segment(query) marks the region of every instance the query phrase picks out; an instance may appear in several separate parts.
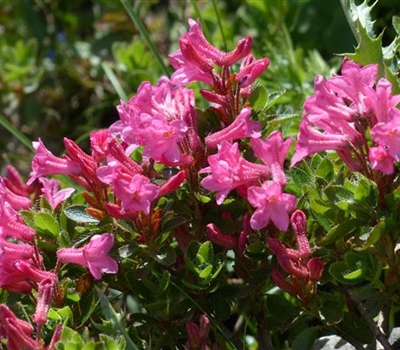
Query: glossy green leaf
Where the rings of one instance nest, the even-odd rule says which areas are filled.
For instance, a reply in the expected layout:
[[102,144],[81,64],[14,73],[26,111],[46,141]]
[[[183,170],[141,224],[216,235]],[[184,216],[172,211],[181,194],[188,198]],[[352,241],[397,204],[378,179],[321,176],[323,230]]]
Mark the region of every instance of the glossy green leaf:
[[64,209],[64,212],[67,217],[72,220],[78,223],[95,224],[99,223],[101,221],[96,218],[90,215],[86,212],[86,206],[82,205],[72,205]]

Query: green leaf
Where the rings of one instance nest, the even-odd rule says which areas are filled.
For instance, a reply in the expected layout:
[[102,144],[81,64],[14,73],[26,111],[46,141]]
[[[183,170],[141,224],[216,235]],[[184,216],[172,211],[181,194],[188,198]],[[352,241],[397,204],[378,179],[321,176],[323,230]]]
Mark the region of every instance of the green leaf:
[[104,315],[107,320],[111,321],[118,332],[125,338],[126,344],[126,350],[139,350],[137,346],[133,342],[126,331],[119,318],[119,317],[114,310],[108,299],[105,295],[101,289],[96,286],[96,289],[100,300],[100,304]]
[[320,309],[320,312],[323,318],[323,321],[327,326],[339,323],[342,319],[344,314],[344,305],[343,294],[337,293],[331,293],[320,291],[317,292],[320,297],[321,302],[322,300],[322,305]]
[[292,350],[307,350],[311,349],[314,343],[317,336],[318,331],[318,327],[311,327],[304,330],[298,335],[297,335],[292,344]]
[[354,219],[349,219],[338,224],[331,229],[322,240],[322,244],[325,245],[334,243],[337,240],[346,238],[348,236],[358,229],[365,223],[364,220]]
[[360,317],[353,313],[345,312],[342,322],[336,325],[338,329],[352,339],[356,340],[358,342],[365,344],[369,344],[375,339],[368,325],[364,319]]
[[209,278],[213,270],[213,267],[214,266],[210,265],[208,266],[201,271],[199,275],[200,278],[205,279]]
[[67,217],[72,220],[78,223],[95,224],[97,224],[101,221],[96,218],[90,215],[86,212],[86,206],[82,205],[72,205],[64,209],[64,212]]
[[349,268],[345,262],[335,262],[330,266],[329,271],[329,272],[333,278],[337,280],[339,282],[348,285],[354,285],[362,282],[364,279],[363,271],[361,269],[351,270]]
[[341,0],[343,9],[349,24],[357,40],[358,44],[354,54],[345,54],[355,61],[363,65],[374,64],[378,64],[378,78],[383,77],[390,81],[393,87],[393,93],[400,93],[400,83],[397,77],[396,72],[398,64],[396,55],[398,54],[400,42],[397,36],[389,46],[382,48],[382,39],[383,33],[376,36],[373,28],[374,22],[371,15],[374,4],[369,7],[367,1],[364,1],[357,6],[355,0]]
[[34,224],[40,235],[47,237],[58,239],[60,234],[59,227],[59,225],[57,221],[51,214],[43,212],[36,214],[34,220]]
[[379,241],[382,236],[385,232],[385,221],[383,220],[377,223],[367,234],[363,235],[360,239],[365,239],[365,242],[362,247],[357,250],[365,250],[369,248]]
[[249,101],[253,111],[257,112],[258,113],[262,112],[265,108],[267,104],[268,100],[268,94],[266,88],[262,85],[258,85],[252,92],[250,96],[249,97]]

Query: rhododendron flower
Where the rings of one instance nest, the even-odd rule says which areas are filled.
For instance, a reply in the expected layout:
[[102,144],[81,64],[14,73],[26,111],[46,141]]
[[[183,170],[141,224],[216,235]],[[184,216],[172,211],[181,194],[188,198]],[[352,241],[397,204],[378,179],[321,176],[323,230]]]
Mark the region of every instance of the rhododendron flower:
[[81,171],[80,166],[71,160],[66,158],[60,158],[55,156],[48,150],[39,138],[38,142],[33,142],[33,146],[36,152],[34,158],[32,162],[32,168],[33,170],[27,183],[28,185],[33,183],[37,178],[48,175],[64,174],[69,175],[80,175]]
[[30,323],[20,319],[16,317],[14,313],[10,310],[6,304],[0,304],[0,332],[1,336],[7,339],[7,350],[35,350],[39,349],[39,343],[32,338],[33,333],[34,329]]
[[236,76],[236,81],[238,82],[238,86],[242,89],[250,85],[266,70],[269,64],[269,58],[264,58],[257,60],[255,60],[254,56],[250,54],[244,59],[242,63],[239,71]]
[[335,76],[329,79],[328,83],[330,88],[340,97],[344,98],[352,102],[350,107],[356,110],[358,115],[364,116],[369,112],[369,108],[366,104],[367,97],[365,93],[366,87],[371,87],[375,85],[378,71],[378,64],[373,64],[362,66],[346,58],[341,68],[341,75]]
[[[376,104],[378,97],[375,98],[374,107],[368,102],[368,95],[372,95],[371,90],[375,83],[377,72],[377,65],[371,65],[363,67],[346,59],[343,64],[341,71],[342,75],[335,76],[326,80],[320,76],[316,77],[314,83],[315,94],[306,100],[304,107],[304,112],[297,143],[295,147],[296,151],[291,163],[293,165],[308,155],[325,150],[336,150],[346,164],[348,160],[354,163],[350,158],[343,158],[340,151],[351,145],[356,147],[363,142],[363,129],[370,121],[371,109],[378,108]],[[347,164],[353,168],[358,167]]]
[[258,122],[250,120],[251,112],[251,108],[246,108],[242,109],[240,113],[237,117],[229,126],[206,137],[205,140],[206,145],[211,148],[215,147],[223,141],[231,141],[242,138],[249,137],[256,138],[261,136],[260,130],[262,126]]
[[148,177],[136,173],[131,179],[124,176],[117,178],[113,181],[113,187],[115,196],[121,200],[121,209],[127,212],[137,212],[141,211],[145,214],[148,215],[150,211],[150,205],[158,196],[159,187],[156,185],[151,183]]
[[392,85],[387,79],[381,78],[376,85],[375,89],[369,87],[365,89],[365,93],[367,97],[366,101],[366,105],[371,109],[371,113],[373,120],[370,122],[372,126],[379,122],[385,123],[389,121],[388,117],[388,113],[391,108],[395,108],[400,102],[400,94],[396,95],[392,95]]
[[217,204],[221,204],[232,189],[242,185],[250,185],[254,183],[262,177],[267,177],[270,173],[269,169],[265,166],[251,163],[244,159],[241,155],[238,148],[238,143],[231,144],[227,141],[222,141],[218,148],[218,153],[208,157],[208,162],[210,166],[200,170],[200,173],[211,173],[201,181],[201,185],[206,189],[212,191],[216,191],[216,198]]
[[[130,145],[130,150],[140,146],[144,146],[143,155],[162,163],[177,165],[184,160],[183,154],[187,156],[200,144],[197,134],[196,120],[193,116],[194,96],[192,90],[174,86],[166,77],[162,77],[156,86],[152,86],[149,82],[143,82],[140,86],[136,95],[126,103],[122,102],[117,108],[121,119],[110,127],[110,132]],[[189,148],[183,146],[183,139],[188,144]]]
[[0,179],[0,197],[2,197],[4,201],[8,202],[15,210],[28,209],[31,205],[32,204],[30,198],[23,196],[17,194],[12,191],[6,186],[5,179],[6,178],[2,177]]
[[394,162],[394,160],[391,156],[383,147],[379,146],[377,147],[371,147],[369,150],[369,159],[371,166],[372,170],[378,170],[388,175],[393,174],[395,170],[393,162]]
[[39,178],[39,180],[42,185],[42,192],[45,198],[48,202],[54,211],[58,205],[68,199],[75,190],[74,188],[67,188],[60,190],[60,182],[55,179]]
[[47,278],[49,279],[45,279],[39,284],[38,289],[38,298],[35,312],[33,316],[33,319],[36,324],[41,325],[45,324],[47,320],[47,315],[50,308],[50,303],[53,296],[54,290],[55,285],[53,279]]
[[12,238],[26,242],[32,241],[36,233],[34,229],[26,225],[20,214],[7,202],[0,196],[0,236],[8,238]]
[[91,238],[89,243],[80,248],[62,248],[57,251],[57,256],[60,262],[65,263],[71,263],[81,265],[87,267],[95,279],[101,279],[102,273],[113,274],[118,272],[118,265],[115,260],[108,256],[108,254],[114,243],[114,236],[110,233],[105,233],[100,235],[95,235]]
[[264,164],[268,166],[271,170],[273,181],[277,182],[283,186],[286,185],[286,178],[283,167],[286,156],[289,150],[292,138],[288,138],[285,142],[283,139],[282,135],[279,131],[275,131],[270,134],[266,140],[259,139],[255,138],[251,139],[251,146],[254,152],[255,156],[262,160]]
[[256,208],[250,220],[251,227],[254,229],[261,229],[267,226],[271,220],[277,228],[284,231],[288,230],[289,220],[289,212],[293,210],[296,204],[296,197],[290,194],[282,193],[281,185],[272,181],[266,181],[260,186],[253,186],[248,188],[247,194],[247,198],[251,205]]
[[315,129],[309,121],[307,117],[304,116],[300,125],[300,131],[298,135],[298,139],[295,147],[295,151],[296,151],[291,160],[291,166],[293,166],[304,158],[311,154],[317,153],[322,151],[331,150],[337,150],[346,147],[348,144],[348,140],[345,135],[324,133],[319,131]]
[[388,111],[388,121],[385,123],[377,123],[371,130],[371,135],[374,141],[380,146],[385,148],[392,158],[396,161],[400,161],[400,110],[393,108]]
[[180,46],[179,50],[170,55],[171,63],[176,70],[172,77],[172,81],[177,84],[186,84],[193,81],[202,81],[212,86],[213,80],[213,75],[212,71],[214,65],[227,67],[232,65],[247,56],[250,52],[252,48],[252,40],[250,36],[245,37],[239,41],[233,51],[229,52],[225,52],[218,49],[208,42],[203,33],[200,22],[189,18],[188,22],[190,27],[189,32],[182,36],[179,42]]

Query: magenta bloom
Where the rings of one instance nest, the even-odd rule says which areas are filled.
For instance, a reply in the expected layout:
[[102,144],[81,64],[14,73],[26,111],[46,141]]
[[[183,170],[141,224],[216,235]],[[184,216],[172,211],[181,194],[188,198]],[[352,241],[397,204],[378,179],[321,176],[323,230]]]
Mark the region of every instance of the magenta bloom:
[[149,215],[151,203],[158,197],[159,187],[156,185],[151,183],[148,177],[138,174],[137,174],[130,178],[122,177],[114,179],[113,185],[115,196],[121,200],[121,209],[126,212],[142,212],[147,215]]
[[369,150],[369,159],[371,166],[372,170],[378,170],[388,175],[393,174],[395,170],[393,162],[394,162],[394,160],[390,155],[383,147],[379,146],[377,147],[371,147]]
[[389,121],[388,114],[389,110],[396,107],[400,102],[400,95],[392,95],[392,86],[390,82],[383,78],[381,78],[378,82],[375,89],[368,87],[365,91],[366,97],[367,95],[366,103],[370,108],[374,117],[374,118],[370,124],[374,125],[378,122],[385,123]]
[[273,181],[277,182],[283,186],[286,185],[286,178],[283,167],[284,167],[284,162],[292,141],[292,137],[284,141],[282,135],[279,131],[275,131],[270,134],[266,140],[258,139],[255,138],[251,140],[251,145],[254,152],[255,156],[262,160],[264,164],[268,166],[271,170]]
[[293,210],[296,204],[296,197],[290,194],[282,193],[282,188],[278,183],[271,181],[266,181],[260,186],[253,186],[247,189],[247,198],[251,205],[256,208],[250,220],[251,227],[254,229],[261,229],[267,226],[271,220],[277,228],[284,231],[288,230],[289,220],[289,212]]
[[218,153],[208,157],[208,162],[210,166],[200,170],[200,173],[211,173],[201,181],[201,185],[206,189],[212,191],[216,191],[216,198],[217,204],[221,204],[231,190],[239,186],[243,185],[247,186],[253,184],[261,178],[259,177],[267,177],[270,173],[269,169],[265,166],[248,162],[241,155],[238,148],[238,143],[231,144],[227,141],[222,141],[218,148]]
[[269,59],[265,58],[257,60],[255,60],[254,56],[250,54],[243,61],[240,70],[236,76],[236,79],[240,88],[245,88],[252,84],[267,68],[269,65]]
[[103,273],[110,274],[114,274],[118,272],[118,265],[115,260],[108,256],[108,253],[111,249],[114,243],[114,236],[110,233],[105,233],[100,235],[94,235],[88,244],[80,248],[63,248],[57,251],[57,258],[63,263],[71,263],[81,265],[87,267],[95,279],[101,279]]
[[242,138],[249,137],[256,138],[261,136],[260,130],[262,126],[258,122],[250,120],[251,112],[251,108],[247,108],[249,107],[243,109],[237,117],[229,126],[206,137],[205,140],[206,145],[211,148],[215,147],[223,141],[231,141]]
[[211,85],[213,84],[213,68],[215,65],[220,67],[224,66],[228,67],[246,57],[250,52],[252,48],[252,38],[248,36],[239,41],[233,51],[229,52],[225,52],[218,49],[209,43],[206,39],[204,35],[199,21],[195,21],[192,19],[188,20],[190,28],[188,33],[184,34],[179,41],[180,46],[179,50],[170,55],[171,63],[176,70],[172,77],[172,81],[177,84],[186,84],[193,81],[201,81]]
[[15,210],[27,209],[30,208],[31,204],[31,199],[27,197],[19,195],[8,188],[6,184],[6,178],[2,177],[0,177],[0,197],[2,197],[4,201],[8,202]]
[[371,130],[371,135],[374,141],[379,145],[385,148],[392,158],[396,161],[400,161],[400,110],[395,108],[391,108],[388,113],[388,121],[385,123],[381,122],[376,124]]
[[[137,94],[126,103],[122,102],[117,108],[121,119],[110,127],[110,132],[130,145],[130,150],[140,146],[144,146],[143,155],[162,163],[176,165],[183,161],[185,155],[189,155],[200,143],[197,134],[196,120],[193,116],[194,96],[193,91],[173,85],[166,77],[162,77],[156,86],[152,86],[149,82],[143,82],[138,89]],[[183,147],[183,143],[189,146]]]
[[[304,107],[305,111],[301,125],[297,143],[295,148],[296,152],[291,163],[293,165],[308,155],[325,150],[337,150],[345,163],[349,162],[341,156],[341,151],[352,145],[356,147],[363,142],[363,125],[370,123],[371,108],[379,109],[376,96],[372,106],[368,99],[369,95],[373,94],[371,90],[375,83],[377,72],[377,65],[362,66],[345,59],[342,68],[342,75],[335,76],[327,80],[320,76],[316,77],[314,83],[315,94],[306,100]],[[384,92],[380,92],[380,96],[384,96]]]
[[54,179],[40,178],[39,180],[42,185],[42,192],[45,198],[48,202],[54,211],[58,205],[68,199],[75,190],[74,188],[67,188],[60,190],[60,183],[58,180]]
[[37,178],[48,175],[62,174],[79,176],[81,172],[80,166],[71,160],[66,158],[60,158],[55,156],[48,150],[39,138],[38,142],[33,142],[36,153],[32,163],[32,168],[33,170],[27,183],[28,185],[33,183]]
[[0,332],[1,336],[7,339],[7,350],[36,350],[40,348],[39,343],[32,338],[34,329],[30,323],[20,319],[16,317],[14,313],[10,310],[6,304],[0,304]]

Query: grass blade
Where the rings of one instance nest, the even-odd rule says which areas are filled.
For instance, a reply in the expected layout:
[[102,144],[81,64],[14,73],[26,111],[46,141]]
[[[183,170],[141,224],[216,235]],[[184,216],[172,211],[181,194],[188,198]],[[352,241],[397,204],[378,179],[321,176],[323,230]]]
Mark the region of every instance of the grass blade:
[[104,71],[114,88],[120,98],[121,99],[126,102],[128,101],[128,98],[118,79],[110,66],[107,62],[104,62],[101,64]]
[[148,46],[159,65],[165,75],[170,76],[169,70],[168,70],[163,61],[161,56],[155,46],[148,33],[146,29],[136,12],[129,3],[128,1],[124,0],[120,0],[125,9],[136,27],[139,31],[142,37]]
[[221,34],[221,35],[223,42],[224,51],[228,51],[227,46],[226,38],[224,32],[220,16],[219,17],[219,12],[217,8],[217,5],[215,0],[212,0],[213,7],[215,12],[218,24]]
[[11,124],[4,116],[0,115],[0,125],[4,128],[9,132],[31,151],[34,152],[34,148],[33,148],[31,140],[27,138],[27,137]]

